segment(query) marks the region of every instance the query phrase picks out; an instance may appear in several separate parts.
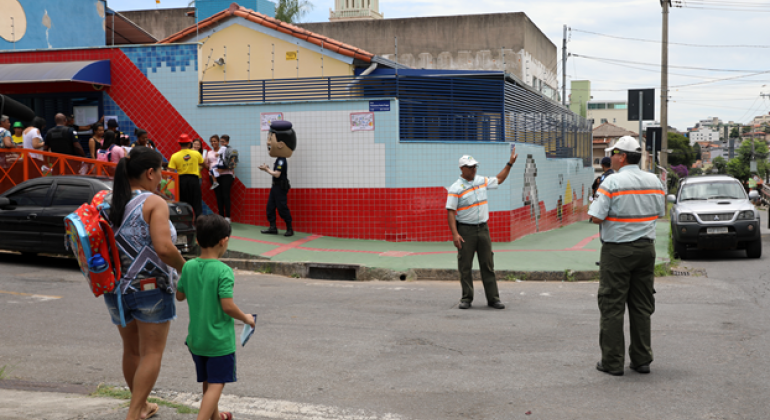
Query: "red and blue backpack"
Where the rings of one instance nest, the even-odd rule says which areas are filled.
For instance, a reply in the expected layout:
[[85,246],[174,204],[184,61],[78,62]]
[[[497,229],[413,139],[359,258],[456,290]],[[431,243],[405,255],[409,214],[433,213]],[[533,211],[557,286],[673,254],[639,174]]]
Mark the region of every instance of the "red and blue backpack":
[[111,191],[105,190],[96,194],[90,203],[84,203],[76,211],[65,217],[66,243],[73,252],[93,294],[97,297],[105,293],[113,292],[121,277],[119,256],[113,231],[109,223],[101,213],[105,197]]

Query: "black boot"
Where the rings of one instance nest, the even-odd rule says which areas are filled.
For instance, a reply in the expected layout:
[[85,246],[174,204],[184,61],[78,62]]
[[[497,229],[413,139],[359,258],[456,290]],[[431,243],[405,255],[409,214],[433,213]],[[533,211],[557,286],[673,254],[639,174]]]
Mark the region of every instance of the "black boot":
[[262,230],[261,233],[263,234],[267,234],[276,235],[279,233],[276,226],[277,225],[271,224],[269,228],[266,230]]
[[294,235],[294,232],[291,223],[287,223],[287,229],[284,235],[284,236],[289,237]]

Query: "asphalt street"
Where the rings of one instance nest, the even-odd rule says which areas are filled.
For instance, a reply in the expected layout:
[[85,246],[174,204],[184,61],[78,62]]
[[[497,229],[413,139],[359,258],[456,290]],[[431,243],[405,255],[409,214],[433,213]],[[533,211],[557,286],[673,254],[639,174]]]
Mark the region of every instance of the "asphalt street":
[[[235,302],[247,313],[259,313],[257,334],[237,354],[239,382],[226,386],[221,408],[233,410],[240,419],[556,419],[766,419],[770,391],[770,315],[769,242],[764,238],[765,257],[748,261],[743,252],[705,253],[683,263],[683,267],[704,268],[707,275],[657,278],[657,310],[653,317],[653,346],[655,358],[650,375],[641,375],[627,369],[625,377],[612,377],[594,370],[599,357],[598,334],[597,283],[500,282],[501,297],[507,308],[503,311],[486,308],[480,282],[472,310],[457,310],[460,288],[456,282],[352,282],[286,278],[256,273],[236,272]],[[0,254],[0,364],[6,379],[59,383],[124,385],[120,368],[121,343],[101,298],[93,298],[73,261],[49,258],[25,259],[13,254]],[[188,316],[186,303],[179,304],[156,389],[183,402],[194,403],[199,391],[189,353],[184,345]],[[14,394],[0,388],[0,419],[60,418],[123,419],[126,411],[102,405],[100,413],[84,413],[60,404],[58,417],[23,410],[24,401],[49,398],[45,393]],[[195,418],[162,408],[160,419]]]

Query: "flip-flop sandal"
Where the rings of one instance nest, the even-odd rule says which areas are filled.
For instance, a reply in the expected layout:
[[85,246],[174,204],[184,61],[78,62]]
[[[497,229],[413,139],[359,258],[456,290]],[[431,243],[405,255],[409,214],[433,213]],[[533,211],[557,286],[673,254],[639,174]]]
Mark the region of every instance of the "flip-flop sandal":
[[220,412],[220,419],[223,420],[233,420],[233,416],[232,413],[228,412]]
[[151,403],[149,404],[154,404],[154,408],[149,411],[146,416],[146,417],[141,418],[144,420],[148,419],[154,416],[159,410],[159,405],[157,404]]

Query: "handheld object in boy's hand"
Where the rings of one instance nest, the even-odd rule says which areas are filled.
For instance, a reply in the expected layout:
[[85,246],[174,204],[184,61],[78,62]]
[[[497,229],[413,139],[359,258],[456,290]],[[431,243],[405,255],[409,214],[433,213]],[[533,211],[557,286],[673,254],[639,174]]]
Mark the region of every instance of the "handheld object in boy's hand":
[[[245,346],[246,343],[250,338],[253,334],[256,329],[247,324],[244,324],[240,340],[242,346]],[[253,315],[255,324],[257,319],[257,314],[251,314]]]

